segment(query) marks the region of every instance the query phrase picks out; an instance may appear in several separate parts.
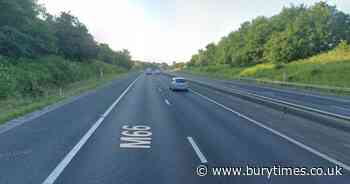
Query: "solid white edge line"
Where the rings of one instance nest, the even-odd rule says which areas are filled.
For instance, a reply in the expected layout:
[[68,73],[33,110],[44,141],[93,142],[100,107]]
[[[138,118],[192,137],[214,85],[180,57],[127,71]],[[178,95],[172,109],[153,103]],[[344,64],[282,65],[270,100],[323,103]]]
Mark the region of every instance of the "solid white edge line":
[[[271,101],[275,101],[280,103],[285,104],[292,106],[296,106],[297,107],[302,108],[313,111],[323,114],[334,116],[336,117],[340,117],[344,119],[349,119],[349,117],[343,115],[330,112],[322,110],[307,106],[294,103],[285,101],[284,100],[276,99],[275,99],[268,97],[256,94],[255,92],[245,92],[249,95],[256,96],[256,97],[266,99]],[[240,90],[235,89],[231,88],[231,90],[237,91],[239,92]]]
[[200,160],[202,164],[206,163],[208,162],[206,158],[200,150],[198,146],[195,142],[192,137],[187,137],[187,138],[195,152]]
[[[256,98],[260,98],[262,100],[268,100],[273,103],[281,103],[285,105],[293,106],[298,108],[302,108],[299,110],[302,110],[306,112],[306,110],[315,112],[320,113],[324,115],[332,116],[343,119],[349,120],[350,117],[339,114],[334,113],[322,110],[308,106],[297,104],[289,102],[282,100],[272,98],[256,94],[255,92],[248,92],[252,90],[245,90],[247,91],[235,89],[230,87],[222,87],[224,88],[246,96],[248,95],[252,96]],[[192,81],[203,84],[204,85],[211,85],[209,84],[205,84],[207,83],[195,80],[192,80]]]
[[[259,88],[266,89],[274,91],[282,92],[286,93],[290,93],[296,95],[300,95],[309,96],[317,98],[324,100],[324,99],[329,100],[331,100],[339,102],[348,102],[346,103],[350,102],[350,100],[344,99],[339,99],[328,96],[322,96],[314,94],[309,94],[305,92],[301,91],[289,91],[286,89],[280,89],[264,86],[258,86]],[[239,88],[240,87],[236,85],[238,84],[231,83],[230,84]],[[240,85],[239,83],[238,85]],[[243,89],[245,89],[244,87]]]
[[166,99],[164,100],[166,104],[170,106],[172,104],[167,100],[169,99]]
[[234,110],[218,102],[195,91],[191,89],[191,92],[221,107],[235,114],[240,117],[249,121],[266,130],[267,130],[276,135],[283,138],[288,141],[311,153],[324,159],[330,162],[343,168],[348,171],[350,171],[350,166],[329,156],[314,149],[296,140],[265,125],[261,123]]
[[107,110],[95,123],[85,134],[80,140],[73,148],[62,160],[50,174],[45,180],[42,184],[53,184],[66,167],[78,152],[84,145],[87,141],[101,124],[104,120],[105,118],[113,109],[120,101],[131,88],[134,84],[139,78],[141,76],[138,76],[124,91],[116,100]]

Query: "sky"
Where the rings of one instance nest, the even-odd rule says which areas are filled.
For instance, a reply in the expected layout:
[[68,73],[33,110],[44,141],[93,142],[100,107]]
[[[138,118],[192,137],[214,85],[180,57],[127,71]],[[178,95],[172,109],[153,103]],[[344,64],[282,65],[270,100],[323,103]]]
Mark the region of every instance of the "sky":
[[[283,7],[293,4],[302,4],[311,5],[320,0],[39,0],[39,3],[44,5],[49,13],[56,15],[63,11],[69,11],[88,27],[90,32],[99,43],[107,43],[115,50],[128,49],[135,60],[154,62],[163,62],[172,63],[173,61],[182,62],[188,61],[200,48],[204,48],[209,42],[218,42],[222,37],[235,30],[245,21],[249,21],[258,16],[271,16],[279,13]],[[350,0],[328,0],[329,4],[335,5],[341,10],[350,14]]]

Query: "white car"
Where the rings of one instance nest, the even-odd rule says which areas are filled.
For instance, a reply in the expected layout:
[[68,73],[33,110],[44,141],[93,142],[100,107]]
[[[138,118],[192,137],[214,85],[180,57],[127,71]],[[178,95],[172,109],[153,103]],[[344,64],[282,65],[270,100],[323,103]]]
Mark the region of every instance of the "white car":
[[170,83],[169,89],[173,91],[188,91],[188,84],[186,80],[184,78],[180,77],[174,77],[173,79],[172,77],[171,85]]
[[148,75],[152,75],[152,69],[151,68],[147,68],[145,72],[147,76]]
[[153,73],[157,75],[159,75],[161,73],[159,69],[156,69],[156,71],[155,69]]

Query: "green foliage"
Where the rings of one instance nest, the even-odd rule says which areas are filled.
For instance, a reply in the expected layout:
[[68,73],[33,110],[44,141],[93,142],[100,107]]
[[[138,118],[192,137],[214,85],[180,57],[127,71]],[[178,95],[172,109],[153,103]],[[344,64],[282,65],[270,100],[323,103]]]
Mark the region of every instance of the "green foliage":
[[6,56],[12,58],[38,58],[50,55],[58,55],[70,60],[85,62],[99,58],[103,61],[128,69],[132,68],[133,63],[131,59],[130,53],[126,50],[116,52],[111,49],[105,44],[98,45],[84,24],[76,17],[67,12],[62,12],[57,18],[47,13],[44,8],[37,4],[37,0],[0,0],[0,55]]
[[[297,60],[284,65],[282,69],[277,69],[277,64],[271,64],[272,67],[261,67],[258,65],[242,70],[239,74],[240,76],[258,78],[262,79],[277,80],[281,81],[285,72],[288,76],[288,81],[293,82],[316,84],[333,86],[344,87],[350,87],[348,82],[350,79],[349,71],[350,67],[350,54],[349,50],[345,52],[342,48],[346,48],[350,46],[344,42],[341,42],[337,48],[331,51],[308,58],[307,59]],[[243,72],[249,70],[256,72],[251,73]]]
[[37,16],[39,13],[39,7],[35,0],[0,0],[0,27],[5,26],[14,27],[18,29],[20,31],[24,31],[29,28],[33,20],[37,18]]
[[285,66],[284,64],[279,63],[274,65],[274,69],[279,70],[283,69]]
[[339,51],[346,52],[350,52],[350,47],[348,43],[346,42],[348,41],[342,40],[338,45],[336,49]]
[[[99,76],[101,71],[108,73],[118,71],[122,68],[127,70],[131,68],[133,63],[131,59],[130,53],[126,50],[116,52],[111,49],[105,44],[98,45],[84,24],[80,22],[78,18],[66,12],[61,13],[57,18],[47,13],[44,8],[37,4],[37,0],[0,0],[0,100],[12,96],[42,96],[46,90],[52,88],[63,87],[74,82]],[[110,65],[95,61],[99,58]]]
[[131,60],[131,56],[129,51],[124,49],[122,51],[118,51],[114,53],[115,57],[115,64],[123,68],[128,69],[128,70],[132,68],[133,64],[133,62]]
[[350,41],[350,16],[340,11],[324,2],[319,2],[310,7],[303,5],[284,8],[279,14],[269,18],[263,17],[259,17],[249,22],[243,23],[239,29],[222,38],[217,44],[209,44],[203,51],[202,49],[192,57],[188,64],[191,67],[202,67],[210,65],[223,64],[228,64],[232,67],[244,67],[264,63],[288,63],[292,61],[309,57],[334,48],[343,40]]
[[213,65],[200,68],[201,67],[191,67],[186,70],[192,73],[213,76],[215,77],[226,78],[230,79],[243,77],[279,81],[283,81],[285,73],[287,76],[287,82],[293,82],[309,84],[342,87],[350,88],[350,50],[344,50],[350,47],[345,41],[340,43],[338,47],[330,51],[305,59],[293,61],[286,64],[278,63],[277,64],[271,63],[264,63],[248,67],[241,68],[235,67],[233,68],[221,67]]
[[118,51],[113,51],[108,45],[104,44],[99,45],[83,23],[76,17],[66,12],[61,13],[58,17],[53,16],[47,13],[44,8],[37,4],[37,0],[0,0],[0,100],[1,104],[0,123],[7,120],[29,112],[55,102],[63,98],[58,94],[59,89],[63,89],[66,94],[72,91],[76,92],[93,88],[104,81],[118,74],[131,69],[134,63],[131,59],[130,53],[126,50]]
[[56,56],[51,56],[38,59],[33,59],[21,58],[14,61],[11,61],[3,57],[0,62],[0,100],[12,96],[12,97],[19,96],[25,96],[32,97],[43,96],[45,91],[56,88],[62,88],[75,82],[92,78],[99,78],[102,70],[104,74],[111,74],[123,72],[124,70],[114,65],[104,63],[99,61],[95,61],[90,63],[72,62]]
[[98,59],[107,63],[112,64],[119,66],[128,70],[132,68],[133,64],[129,51],[124,49],[125,50],[119,51],[114,51],[110,48],[108,44],[100,44],[99,47],[99,52]]
[[[11,98],[1,101],[0,102],[0,124],[4,123],[7,121],[45,107],[47,106],[66,99],[70,97],[78,95],[89,90],[95,89],[102,86],[120,76],[120,73],[109,73],[102,78],[92,78],[84,81],[80,81],[69,85],[63,88],[63,97],[59,92],[57,88],[46,89],[45,96],[40,96],[40,98],[36,98],[30,97],[31,98],[23,97],[19,97]],[[111,65],[100,62],[103,66],[104,65],[110,66]],[[113,66],[107,68],[113,69]]]
[[83,61],[92,58],[96,58],[98,53],[97,44],[92,35],[88,31],[85,25],[80,22],[77,18],[68,13],[64,12],[55,20],[54,24],[55,36],[57,37],[57,41],[58,53],[63,55],[66,59],[78,60]]
[[53,54],[55,51],[55,39],[53,34],[45,20],[44,20],[37,17],[42,14],[42,8],[33,0],[0,0],[0,54],[5,56],[14,57],[31,57],[43,55],[48,54]]
[[33,49],[31,46],[33,39],[30,35],[25,34],[12,27],[7,26],[4,26],[0,27],[0,54],[4,55],[5,56],[13,57],[24,56],[29,57],[33,55]]

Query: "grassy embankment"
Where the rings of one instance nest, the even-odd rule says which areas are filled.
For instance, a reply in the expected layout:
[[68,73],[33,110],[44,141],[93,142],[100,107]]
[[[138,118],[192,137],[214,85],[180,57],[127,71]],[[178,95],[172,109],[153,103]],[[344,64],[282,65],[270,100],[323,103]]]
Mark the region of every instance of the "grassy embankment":
[[281,65],[281,64],[266,63],[244,68],[232,68],[228,66],[220,65],[210,66],[198,68],[190,68],[184,71],[195,74],[224,79],[238,79],[243,77],[266,80],[292,82],[296,83],[318,85],[334,87],[350,88],[350,49],[338,49],[340,48],[305,59],[296,61],[286,64]]
[[38,60],[22,59],[15,60],[10,61],[4,58],[0,59],[0,124],[4,123],[7,121],[25,114],[34,111],[72,96],[78,95],[84,92],[98,87],[116,78],[127,71],[116,66],[97,61],[93,61],[88,63],[67,61],[59,57],[47,57]]

